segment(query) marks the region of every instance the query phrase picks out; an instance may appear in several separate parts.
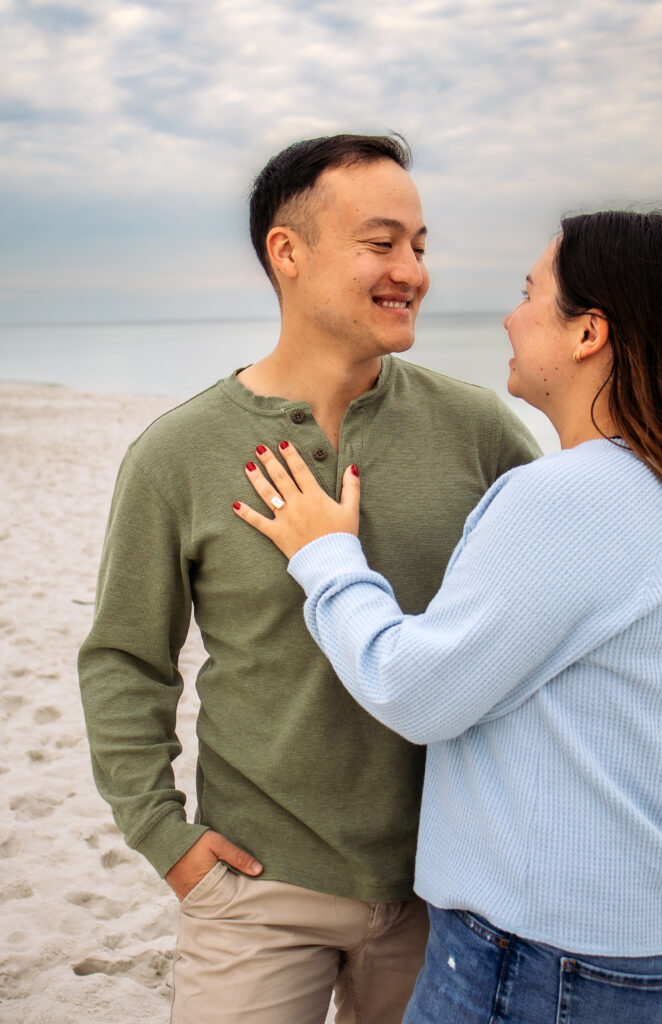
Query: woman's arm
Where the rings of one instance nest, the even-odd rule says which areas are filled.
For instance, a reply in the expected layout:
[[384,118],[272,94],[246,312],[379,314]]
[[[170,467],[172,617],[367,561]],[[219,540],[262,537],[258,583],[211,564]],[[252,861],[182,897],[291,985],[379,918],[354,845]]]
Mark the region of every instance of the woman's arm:
[[[512,710],[570,665],[641,614],[645,580],[632,567],[649,564],[645,538],[635,529],[622,536],[610,473],[595,467],[589,481],[582,460],[539,463],[515,471],[497,482],[472,514],[439,591],[421,616],[403,615],[386,580],[368,568],[357,538],[347,535],[346,516],[358,497],[358,480],[346,473],[344,509],[323,493],[315,495],[315,480],[301,475],[298,455],[284,451],[291,478],[270,452],[262,460],[287,502],[270,521],[241,505],[240,514],[291,554],[290,572],[310,595],[305,610],[308,626],[348,690],[374,717],[416,743],[454,738],[478,722]],[[267,502],[276,489],[259,472],[248,472],[257,490]]]

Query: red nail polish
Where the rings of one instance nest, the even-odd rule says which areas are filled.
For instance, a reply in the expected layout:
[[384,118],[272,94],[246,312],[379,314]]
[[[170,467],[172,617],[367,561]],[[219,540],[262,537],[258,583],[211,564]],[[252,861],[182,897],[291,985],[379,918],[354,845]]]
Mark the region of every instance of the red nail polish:
[[250,461],[246,463],[246,469],[251,472],[256,470],[256,465],[251,461]]
[[357,466],[353,464],[351,467],[351,472],[354,476],[359,477],[359,471]]
[[282,440],[279,445],[280,449],[284,450],[288,448],[289,446],[289,442],[285,440]]
[[260,455],[264,454],[267,450],[265,446],[261,445],[257,445],[256,448],[256,452]]
[[233,507],[235,510],[239,510],[241,506],[239,502],[235,501],[234,503],[233,501]]

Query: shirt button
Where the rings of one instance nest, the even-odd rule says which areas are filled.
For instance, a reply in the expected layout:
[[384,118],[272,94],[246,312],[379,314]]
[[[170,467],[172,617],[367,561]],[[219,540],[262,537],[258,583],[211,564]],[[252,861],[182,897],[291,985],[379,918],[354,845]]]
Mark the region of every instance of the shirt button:
[[296,424],[302,424],[305,420],[306,416],[304,410],[298,409],[292,412],[290,416],[291,421]]
[[322,448],[317,448],[313,450],[313,456],[315,460],[319,461],[323,461],[327,458],[327,454],[328,454],[326,450]]

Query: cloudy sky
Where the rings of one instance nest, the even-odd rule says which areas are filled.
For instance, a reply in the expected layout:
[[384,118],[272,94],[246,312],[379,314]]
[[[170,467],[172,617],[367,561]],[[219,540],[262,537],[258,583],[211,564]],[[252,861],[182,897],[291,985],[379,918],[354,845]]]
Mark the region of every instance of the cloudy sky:
[[23,322],[231,317],[273,314],[277,308],[248,245],[246,195],[251,179],[270,155],[295,139],[344,131],[402,131],[415,149],[414,176],[422,195],[429,232],[428,262],[434,279],[427,311],[506,310],[516,299],[525,273],[555,229],[560,213],[620,203],[662,203],[662,2],[651,0],[435,0],[195,0],[0,0],[0,322]]

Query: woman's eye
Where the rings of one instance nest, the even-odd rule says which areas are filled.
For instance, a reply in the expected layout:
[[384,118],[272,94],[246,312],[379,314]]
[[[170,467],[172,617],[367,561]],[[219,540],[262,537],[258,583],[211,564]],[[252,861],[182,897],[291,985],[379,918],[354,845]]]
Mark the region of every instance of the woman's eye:
[[521,295],[523,299],[524,300],[528,300],[530,297],[528,293],[525,289],[521,289]]

